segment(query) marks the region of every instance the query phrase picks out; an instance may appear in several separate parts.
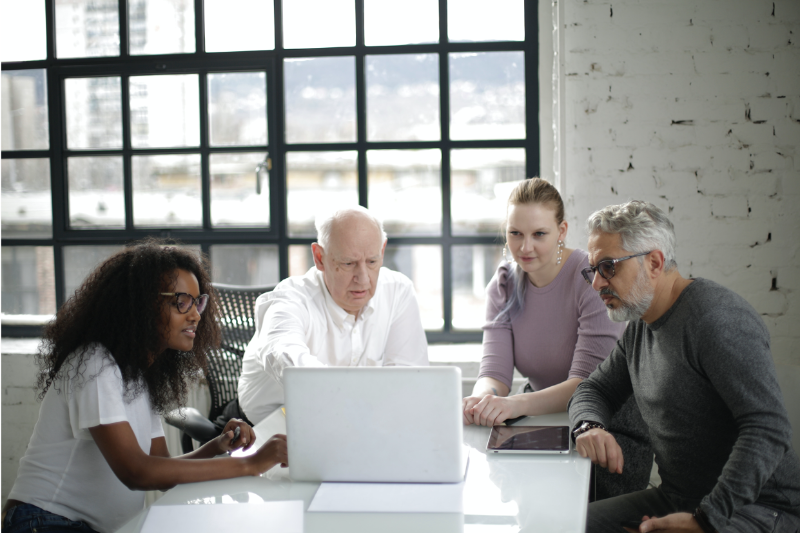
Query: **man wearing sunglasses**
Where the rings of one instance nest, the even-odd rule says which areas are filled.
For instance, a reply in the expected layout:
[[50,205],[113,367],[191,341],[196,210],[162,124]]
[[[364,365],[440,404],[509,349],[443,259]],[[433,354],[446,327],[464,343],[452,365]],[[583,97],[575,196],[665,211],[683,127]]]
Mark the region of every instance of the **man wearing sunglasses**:
[[800,530],[800,461],[791,446],[791,430],[769,348],[769,332],[757,312],[738,294],[710,280],[682,278],[676,266],[674,226],[662,211],[650,203],[635,201],[604,208],[588,218],[590,268],[583,270],[584,278],[598,291],[613,321],[629,321],[625,332],[610,356],[579,386],[568,405],[577,452],[612,472],[622,473],[625,459],[613,436],[604,429],[615,410],[633,395],[647,424],[662,482],[661,486],[589,504],[587,532],[622,532],[622,522],[641,521],[638,531],[751,532],[795,532]]

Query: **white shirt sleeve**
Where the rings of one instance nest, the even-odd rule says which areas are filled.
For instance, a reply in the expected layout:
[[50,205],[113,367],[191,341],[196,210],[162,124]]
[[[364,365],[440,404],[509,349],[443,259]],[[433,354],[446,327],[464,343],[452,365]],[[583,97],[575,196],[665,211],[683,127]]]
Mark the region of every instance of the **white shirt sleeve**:
[[72,368],[68,373],[75,377],[67,382],[68,392],[68,406],[73,437],[77,439],[92,440],[89,428],[104,424],[110,424],[129,421],[129,415],[126,409],[125,390],[119,368],[110,356],[101,348],[97,347],[95,355],[86,354],[79,374]]
[[306,298],[290,289],[274,293],[268,305],[262,307],[256,318],[256,335],[254,339],[255,358],[266,372],[278,382],[282,382],[283,369],[289,366],[323,366],[310,351],[306,341],[308,328],[312,327],[308,309],[303,304]]
[[399,285],[394,304],[395,314],[388,333],[384,355],[384,366],[428,366],[427,340],[422,325],[419,307],[410,279],[407,283]]

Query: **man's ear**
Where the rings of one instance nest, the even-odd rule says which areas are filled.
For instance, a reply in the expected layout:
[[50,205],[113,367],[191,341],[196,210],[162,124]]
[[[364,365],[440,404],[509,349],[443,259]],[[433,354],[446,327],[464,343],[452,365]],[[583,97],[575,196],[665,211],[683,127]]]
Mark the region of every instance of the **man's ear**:
[[322,259],[324,251],[322,247],[317,243],[312,243],[311,246],[312,250],[312,254],[316,268],[320,271],[325,271],[324,265]]
[[388,239],[386,239],[385,241],[384,239],[383,245],[381,251],[381,259],[383,259],[387,242],[388,242]]
[[661,250],[654,250],[645,257],[645,263],[650,273],[652,278],[657,277],[664,273],[665,261],[665,256]]

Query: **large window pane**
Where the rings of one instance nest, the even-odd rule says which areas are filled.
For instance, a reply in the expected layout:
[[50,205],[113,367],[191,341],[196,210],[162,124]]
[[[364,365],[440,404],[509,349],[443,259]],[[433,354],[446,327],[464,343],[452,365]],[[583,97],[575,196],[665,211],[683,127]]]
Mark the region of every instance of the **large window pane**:
[[3,314],[50,315],[55,314],[56,308],[53,247],[13,246],[2,246],[2,310]]
[[439,140],[441,136],[439,97],[439,70],[438,55],[434,54],[390,55],[366,56],[367,107],[367,136],[369,141],[392,141]]
[[402,273],[409,277],[413,283],[419,305],[422,322],[424,329],[430,331],[440,331],[443,327],[442,264],[442,258],[441,247],[437,245],[414,245],[394,246],[388,244],[385,251],[384,260],[384,266]]
[[508,196],[519,181],[525,178],[525,149],[460,149],[451,151],[451,195],[452,231],[454,235],[500,235],[502,231],[501,225],[505,219]]
[[[489,41],[523,41],[525,37],[524,25],[525,15],[525,0],[499,0],[491,3],[490,8],[484,0],[448,0],[448,38],[450,42]],[[531,3],[532,7],[536,7],[536,3]]]
[[195,23],[194,0],[128,0],[129,34],[130,54],[135,55],[143,55],[181,53],[195,53]]
[[270,198],[268,173],[263,170],[256,175],[255,169],[265,157],[264,153],[237,153],[233,154],[210,154],[211,191],[211,213],[212,225],[219,227],[259,227],[268,228],[270,224]]
[[68,176],[69,224],[72,229],[96,229],[100,228],[121,229],[125,227],[125,211],[122,157],[71,157],[68,161]]
[[485,288],[494,274],[502,259],[502,245],[460,245],[452,247],[453,316],[452,320],[453,328],[459,330],[478,330],[485,324]]
[[58,58],[118,56],[120,52],[119,19],[119,6],[117,0],[55,0],[56,31],[56,54]]
[[3,238],[52,238],[52,204],[50,180],[50,166],[49,159],[2,159],[2,193],[1,198],[2,212],[1,217]]
[[46,84],[46,74],[44,69],[32,69],[30,70],[2,71],[2,96],[1,100],[2,104],[2,150],[43,150],[49,148],[48,107]]
[[[0,17],[0,60],[4,62],[42,60],[47,58],[46,35],[45,3],[13,0],[3,0],[0,4],[6,16]],[[13,11],[13,15],[9,14]]]
[[311,246],[307,244],[301,245],[290,245],[288,250],[289,260],[289,276],[303,276],[314,264]]
[[282,2],[283,15],[284,41],[284,48],[301,48],[342,47],[355,45],[355,0],[291,0]]
[[284,61],[286,124],[286,141],[290,143],[335,142],[352,142],[356,140],[355,79],[355,61],[353,57],[329,57],[331,58],[288,59]]
[[439,9],[437,0],[405,0],[401,2],[388,2],[384,0],[364,0],[365,36],[365,44],[369,46],[434,43],[439,41]]
[[487,52],[485,53],[462,53],[450,54],[449,66],[450,76],[450,137],[455,140],[470,139],[514,139],[525,138],[525,85],[524,52]]
[[389,235],[398,236],[425,235],[440,235],[442,219],[441,174],[441,152],[437,150],[372,150],[367,152],[369,204],[371,209],[383,219],[385,230]]
[[211,245],[210,250],[210,255],[212,270],[212,281],[226,284],[252,286],[260,286],[276,284],[279,282],[279,256],[278,245],[249,245]]
[[358,204],[357,179],[357,154],[354,150],[343,152],[290,152],[286,153],[287,179],[287,208],[289,236],[316,236],[315,219],[319,214]]
[[136,148],[198,146],[200,141],[199,112],[199,96],[198,77],[195,73],[186,75],[134,76],[130,78],[130,98],[132,146]]
[[267,117],[266,74],[262,72],[247,72],[245,73],[221,73],[208,75],[209,123],[210,145],[215,146],[248,145],[267,145]]
[[202,220],[200,166],[200,155],[160,155],[158,156],[134,156],[132,160],[134,225],[139,227],[201,226]]
[[65,86],[67,129],[67,146],[71,149],[81,149],[122,148],[121,83],[119,76],[90,78],[65,79]]
[[72,297],[88,275],[102,262],[115,253],[125,248],[120,245],[104,245],[102,246],[65,246],[63,249],[65,284],[65,292],[66,298]]
[[204,0],[205,46],[206,52],[217,52],[259,50],[270,50],[275,48],[274,29],[274,2],[269,0]]

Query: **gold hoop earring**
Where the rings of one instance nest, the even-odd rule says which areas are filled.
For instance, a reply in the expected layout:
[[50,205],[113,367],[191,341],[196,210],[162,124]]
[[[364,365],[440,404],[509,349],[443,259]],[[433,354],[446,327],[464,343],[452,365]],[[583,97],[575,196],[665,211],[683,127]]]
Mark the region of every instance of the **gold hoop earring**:
[[558,265],[560,265],[562,261],[562,257],[564,245],[564,241],[560,240],[558,241],[557,264]]

